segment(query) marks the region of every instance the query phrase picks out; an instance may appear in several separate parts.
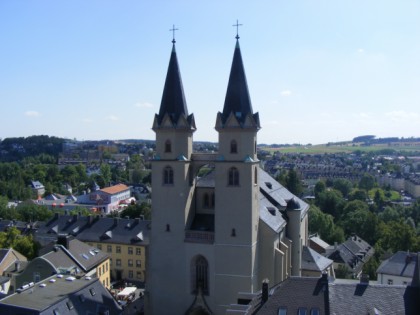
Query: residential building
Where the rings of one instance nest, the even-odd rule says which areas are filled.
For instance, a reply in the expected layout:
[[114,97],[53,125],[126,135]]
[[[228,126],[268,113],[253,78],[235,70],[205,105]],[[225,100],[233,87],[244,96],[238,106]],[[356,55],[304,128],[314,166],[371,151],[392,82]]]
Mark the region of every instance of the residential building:
[[383,261],[376,271],[377,275],[378,283],[384,284],[395,285],[405,285],[410,284],[413,277],[414,272],[417,259],[419,255],[418,253],[412,253],[403,251],[399,251],[391,257]]
[[259,290],[263,279],[267,278],[275,284],[292,275],[299,276],[301,272],[303,246],[307,245],[308,233],[308,204],[291,193],[268,174],[260,168],[257,156],[257,134],[260,128],[259,114],[253,112],[244,69],[238,37],[237,38],[223,111],[216,115],[216,130],[219,136],[218,153],[193,153],[193,134],[196,129],[194,115],[188,113],[180,73],[174,40],[159,113],[155,115],[152,129],[156,132],[156,154],[152,162],[152,224],[146,286],[147,310],[149,314],[224,314],[228,306],[234,301],[238,291],[255,292]]
[[150,221],[135,219],[109,218],[100,218],[98,223],[93,225],[90,229],[85,229],[76,237],[81,241],[101,249],[107,253],[111,258],[111,278],[116,281],[123,280],[131,282],[143,283],[146,279],[146,262],[147,248],[149,244]]
[[45,188],[43,184],[41,182],[37,181],[31,181],[30,187],[35,195],[38,197],[42,196],[45,192]]
[[59,274],[48,277],[40,282],[36,283],[30,282],[26,286],[15,293],[6,297],[0,301],[0,314],[39,315],[68,315],[91,314],[102,314],[117,315],[122,314],[123,311],[107,289],[101,284],[100,279],[87,276],[79,278],[69,275],[64,276]]
[[20,271],[22,267],[25,267],[27,263],[27,258],[21,254],[17,251],[11,248],[7,249],[0,249],[0,293],[5,295],[9,293],[10,286],[12,285],[11,279],[13,271]]
[[147,248],[149,244],[150,221],[138,219],[114,218],[103,217],[99,215],[93,216],[69,215],[61,215],[55,214],[55,216],[38,229],[34,235],[35,239],[44,245],[55,241],[59,235],[69,234],[92,247],[97,248],[108,255],[110,259],[109,262],[110,276],[113,281],[123,280],[140,283],[145,281],[147,254]]
[[302,251],[302,259],[301,272],[301,276],[306,277],[319,277],[323,274],[327,274],[330,277],[335,278],[335,275],[333,265],[333,260],[327,258],[318,253],[314,250],[307,246],[303,246]]
[[323,240],[316,234],[309,236],[309,244],[310,248],[321,254],[324,254],[330,246],[331,245],[327,243]]
[[271,288],[266,284],[260,293],[254,295],[250,301],[242,300],[238,304],[232,305],[226,314],[261,315],[287,315],[291,314],[306,315],[324,315],[382,314],[417,315],[420,308],[420,289],[418,279],[414,285],[404,286],[387,286],[369,283],[367,279],[363,278],[359,281],[329,281],[326,274],[321,277],[291,277]]
[[328,248],[325,254],[326,257],[334,261],[334,267],[335,273],[338,278],[360,278],[364,264],[371,258],[374,253],[374,248],[362,239],[356,235],[352,235],[343,243],[338,245],[336,244]]
[[30,261],[24,270],[20,273],[16,274],[13,285],[15,290],[31,282],[36,283],[48,277],[53,274],[59,274],[77,276],[88,276],[98,278],[104,287],[109,288],[111,284],[110,277],[110,267],[109,256],[105,253],[74,238],[67,236],[60,236],[56,244],[52,245],[48,252]]

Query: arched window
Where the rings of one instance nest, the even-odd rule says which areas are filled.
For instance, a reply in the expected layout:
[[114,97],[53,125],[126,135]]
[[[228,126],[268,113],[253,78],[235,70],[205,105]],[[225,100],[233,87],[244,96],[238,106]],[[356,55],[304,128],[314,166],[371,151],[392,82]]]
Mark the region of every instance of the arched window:
[[210,206],[210,199],[208,193],[205,193],[204,196],[203,203],[203,207],[205,208],[209,208]]
[[239,172],[237,168],[233,167],[229,169],[228,178],[228,185],[231,186],[239,186]]
[[163,173],[163,184],[167,185],[175,183],[174,182],[173,170],[170,166],[166,166]]
[[200,287],[203,294],[207,295],[209,294],[208,263],[206,259],[203,256],[199,255],[192,259],[191,266],[191,293],[197,294]]
[[166,140],[165,145],[165,153],[171,153],[172,149],[171,151],[171,142],[170,140]]
[[230,153],[238,153],[237,143],[236,140],[232,140],[230,144]]

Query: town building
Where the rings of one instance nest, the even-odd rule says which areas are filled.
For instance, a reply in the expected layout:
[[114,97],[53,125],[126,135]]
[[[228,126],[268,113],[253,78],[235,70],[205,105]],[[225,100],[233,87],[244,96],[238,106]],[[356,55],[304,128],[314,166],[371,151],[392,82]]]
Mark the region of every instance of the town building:
[[57,212],[54,217],[44,224],[39,227],[34,235],[35,240],[39,242],[44,246],[52,242],[55,242],[60,235],[70,235],[92,247],[99,249],[109,256],[110,277],[114,281],[124,280],[129,282],[142,283],[145,281],[147,253],[147,248],[149,244],[150,221],[138,219],[116,218],[103,217],[99,215],[93,216],[69,215],[59,215]]
[[405,285],[410,284],[413,277],[416,263],[418,255],[418,253],[412,253],[403,251],[399,251],[393,255],[389,258],[383,261],[376,271],[377,275],[378,283],[392,285]]
[[11,280],[13,271],[20,271],[20,269],[26,266],[27,262],[27,258],[21,254],[17,251],[11,248],[7,249],[0,249],[0,295],[5,295],[9,293],[10,286],[12,285]]
[[344,243],[331,245],[326,251],[325,256],[326,257],[334,261],[334,267],[335,273],[338,278],[360,278],[364,264],[374,255],[374,248],[365,241],[356,235],[351,235]]
[[131,200],[131,191],[129,187],[123,184],[118,184],[113,186],[108,187],[94,191],[89,194],[82,195],[77,197],[77,202],[80,204],[91,204],[94,211],[100,214],[109,214],[115,211],[117,212],[121,210],[120,205],[126,202]]
[[79,278],[69,275],[57,274],[49,277],[37,283],[31,282],[26,285],[15,293],[6,297],[0,301],[0,314],[39,315],[68,315],[91,314],[100,314],[119,315],[123,313],[122,309],[107,289],[101,284],[100,279],[92,277],[86,276]]
[[320,277],[291,277],[269,289],[268,284],[263,285],[262,291],[252,297],[250,301],[240,300],[241,304],[232,305],[226,314],[261,315],[287,315],[291,314],[306,315],[323,315],[384,314],[393,314],[416,315],[420,307],[420,284],[417,272],[417,278],[410,286],[373,284],[369,282],[368,278],[362,278],[358,281],[350,280],[345,281],[339,280],[331,281],[326,274]]
[[257,157],[257,134],[260,128],[259,114],[253,112],[244,69],[238,37],[237,38],[223,111],[216,115],[216,130],[219,136],[218,153],[193,153],[193,134],[196,129],[194,114],[188,114],[174,40],[159,113],[155,115],[153,126],[156,136],[156,154],[152,162],[152,224],[146,286],[147,314],[224,314],[228,306],[235,301],[238,292],[255,292],[260,289],[262,280],[267,278],[275,284],[292,275],[301,276],[302,247],[308,244],[308,204],[296,197],[260,168],[260,163]]
[[59,274],[78,277],[87,276],[98,278],[104,287],[109,288],[111,284],[109,271],[110,267],[109,256],[105,253],[74,238],[67,236],[59,236],[56,244],[51,246],[49,251],[42,255],[30,261],[23,271],[15,275],[12,288],[16,291],[31,282],[36,283],[54,274]]
[[45,186],[39,181],[31,181],[30,187],[35,196],[39,197],[43,195],[45,192]]

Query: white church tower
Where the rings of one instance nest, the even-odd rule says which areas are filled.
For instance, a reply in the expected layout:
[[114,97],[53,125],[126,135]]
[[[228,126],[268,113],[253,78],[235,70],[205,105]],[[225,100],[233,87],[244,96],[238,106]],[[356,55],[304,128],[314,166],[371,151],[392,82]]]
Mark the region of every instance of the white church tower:
[[252,108],[239,43],[239,36],[237,38],[223,111],[218,113],[215,127],[219,134],[219,150],[215,165],[215,242],[214,246],[216,259],[215,272],[216,287],[220,293],[218,303],[223,306],[235,301],[231,293],[243,291],[252,292],[259,286],[257,255],[259,212],[259,194],[258,175],[259,163],[256,150],[257,133],[260,128],[258,113],[254,114]]
[[[301,248],[306,244],[307,232],[307,215],[308,205],[288,191],[260,168],[256,150],[258,132],[260,128],[259,115],[253,112],[239,44],[239,37],[237,37],[223,110],[217,114],[215,128],[219,135],[219,149],[217,153],[193,153],[192,146],[195,127],[194,115],[188,113],[177,57],[174,40],[159,113],[155,115],[153,126],[156,136],[156,155],[152,162],[152,219],[146,281],[146,314],[153,315],[180,314],[224,314],[231,304],[236,303],[239,292],[255,292],[260,290],[262,280],[267,278],[274,284],[292,275],[300,275],[301,261]],[[207,172],[198,172],[204,168]]]

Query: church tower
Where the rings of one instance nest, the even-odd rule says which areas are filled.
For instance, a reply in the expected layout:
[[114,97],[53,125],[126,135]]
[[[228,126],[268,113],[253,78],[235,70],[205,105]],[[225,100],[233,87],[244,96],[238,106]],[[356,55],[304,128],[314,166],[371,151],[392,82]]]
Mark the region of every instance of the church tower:
[[300,272],[301,240],[307,236],[307,204],[289,192],[267,173],[260,168],[256,150],[257,134],[261,127],[258,113],[253,113],[239,42],[239,36],[237,36],[223,110],[217,114],[215,128],[218,133],[219,149],[217,153],[193,152],[193,134],[196,129],[193,115],[188,114],[174,40],[159,113],[154,116],[153,129],[156,134],[156,154],[152,162],[152,219],[146,281],[146,314],[154,315],[175,314],[225,314],[230,305],[236,303],[239,292],[257,292],[261,287],[262,280],[267,278],[274,283],[282,281],[292,273],[297,276]]
[[[152,218],[151,241],[153,245],[149,247],[148,280],[148,301],[150,314],[166,314],[171,313],[166,307],[174,307],[179,310],[185,308],[178,294],[187,279],[186,260],[184,253],[184,245],[185,228],[191,203],[192,188],[191,181],[190,166],[192,151],[193,133],[196,129],[193,114],[188,114],[175,47],[174,39],[159,112],[155,116],[152,129],[156,132],[156,155],[152,162]],[[164,296],[165,302],[161,304]]]
[[223,111],[218,113],[215,128],[219,135],[219,150],[215,165],[215,204],[216,208],[215,223],[215,255],[217,259],[215,267],[215,275],[216,287],[222,291],[217,304],[225,305],[235,300],[232,292],[248,291],[253,292],[259,288],[257,256],[259,212],[259,204],[258,163],[256,149],[257,133],[260,128],[259,115],[253,112],[244,69],[239,42],[239,37],[237,37]]

